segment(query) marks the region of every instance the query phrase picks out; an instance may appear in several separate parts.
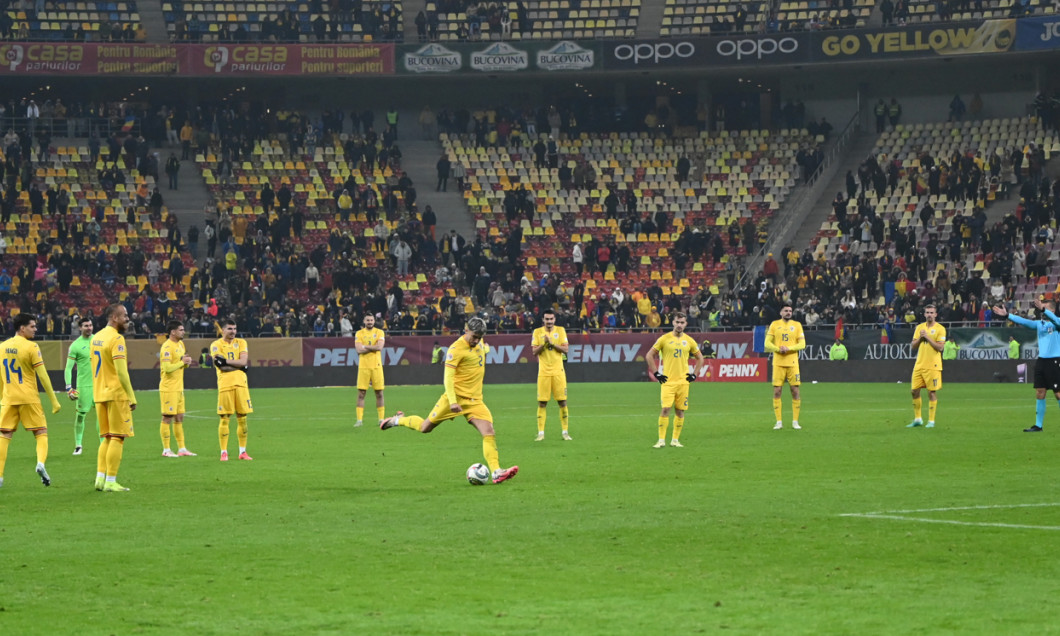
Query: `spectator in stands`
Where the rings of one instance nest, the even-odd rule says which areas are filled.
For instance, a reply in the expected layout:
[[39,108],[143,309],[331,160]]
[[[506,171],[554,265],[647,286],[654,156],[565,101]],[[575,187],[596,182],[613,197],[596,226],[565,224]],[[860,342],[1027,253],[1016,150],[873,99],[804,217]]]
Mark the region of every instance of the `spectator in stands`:
[[190,120],[186,120],[184,124],[181,128],[179,137],[180,139],[182,150],[181,160],[189,160],[191,152],[191,144],[195,136],[195,131]]
[[443,153],[437,162],[436,166],[438,181],[436,191],[446,191],[448,180],[450,176],[451,163],[447,155]]
[[954,122],[963,121],[964,115],[966,111],[966,107],[959,94],[954,96],[949,105],[949,116],[947,121]]

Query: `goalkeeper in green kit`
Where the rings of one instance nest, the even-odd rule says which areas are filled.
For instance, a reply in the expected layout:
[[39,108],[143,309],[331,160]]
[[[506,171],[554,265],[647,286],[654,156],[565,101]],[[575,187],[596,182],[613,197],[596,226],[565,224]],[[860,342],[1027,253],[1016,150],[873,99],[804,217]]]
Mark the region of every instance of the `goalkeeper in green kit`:
[[[75,436],[75,447],[73,455],[82,455],[82,440],[87,416],[94,406],[93,397],[93,373],[90,355],[91,338],[94,328],[92,321],[88,319],[81,319],[79,324],[80,336],[70,346],[64,373],[67,394],[70,399],[76,401],[76,410],[74,430]],[[77,371],[77,379],[76,386],[71,383],[73,370],[76,365]]]

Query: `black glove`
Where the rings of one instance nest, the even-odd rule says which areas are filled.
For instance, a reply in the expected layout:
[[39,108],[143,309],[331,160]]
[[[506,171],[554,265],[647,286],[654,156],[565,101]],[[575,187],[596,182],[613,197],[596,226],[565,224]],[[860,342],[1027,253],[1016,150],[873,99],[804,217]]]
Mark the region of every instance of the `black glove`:
[[660,384],[664,384],[668,381],[668,377],[664,375],[659,371],[655,371],[653,375]]
[[227,366],[227,361],[225,357],[220,355],[216,355],[218,356],[214,356],[213,360],[216,367],[223,367]]
[[553,347],[550,342],[546,341],[544,347],[546,350],[550,350],[554,348]]
[[686,380],[689,382],[695,382],[697,378],[696,374],[692,373],[688,373],[686,376]]

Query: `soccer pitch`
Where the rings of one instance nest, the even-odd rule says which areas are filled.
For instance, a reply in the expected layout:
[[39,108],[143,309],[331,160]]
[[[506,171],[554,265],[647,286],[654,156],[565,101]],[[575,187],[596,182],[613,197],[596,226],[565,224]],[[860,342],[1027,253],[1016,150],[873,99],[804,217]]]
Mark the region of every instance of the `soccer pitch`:
[[[460,418],[424,436],[402,428],[380,432],[370,392],[364,428],[354,429],[354,389],[252,389],[255,412],[250,418],[250,462],[218,462],[214,391],[188,392],[187,444],[199,457],[161,458],[157,393],[142,392],[119,478],[132,492],[108,495],[93,491],[96,442],[86,433],[86,455],[72,458],[71,405],[50,420],[52,488],[43,488],[35,475],[33,437],[20,429],[13,440],[0,499],[2,538],[0,624],[5,634],[538,634],[771,633],[775,634],[1058,633],[1054,604],[1060,585],[1060,495],[1053,481],[1060,466],[1060,412],[1051,397],[1044,434],[1022,434],[1033,421],[1033,390],[1025,384],[947,385],[941,393],[937,429],[906,429],[911,413],[908,384],[804,384],[801,431],[790,430],[790,396],[784,392],[786,429],[776,432],[767,384],[693,384],[681,449],[651,449],[657,437],[658,384],[570,384],[571,442],[561,442],[557,407],[551,403],[545,441],[536,444],[534,385],[486,385],[486,401],[495,416],[502,466],[520,465],[520,475],[502,486],[472,487],[463,479],[466,466],[482,460],[480,436]],[[386,408],[425,416],[442,390],[438,387],[389,387]]]

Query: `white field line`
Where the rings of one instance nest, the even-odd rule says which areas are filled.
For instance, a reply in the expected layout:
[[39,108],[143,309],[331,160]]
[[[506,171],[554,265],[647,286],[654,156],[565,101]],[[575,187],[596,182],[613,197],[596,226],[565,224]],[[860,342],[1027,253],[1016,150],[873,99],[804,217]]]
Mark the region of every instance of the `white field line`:
[[965,521],[909,516],[916,513],[965,511],[972,510],[989,510],[1050,507],[1060,507],[1060,503],[1034,503],[1030,504],[1011,504],[929,508],[861,513],[844,513],[837,516],[873,519],[880,519],[915,522],[968,526],[1060,531],[1060,526],[1055,526],[1024,524],[1014,524],[995,522],[981,522]]

